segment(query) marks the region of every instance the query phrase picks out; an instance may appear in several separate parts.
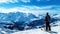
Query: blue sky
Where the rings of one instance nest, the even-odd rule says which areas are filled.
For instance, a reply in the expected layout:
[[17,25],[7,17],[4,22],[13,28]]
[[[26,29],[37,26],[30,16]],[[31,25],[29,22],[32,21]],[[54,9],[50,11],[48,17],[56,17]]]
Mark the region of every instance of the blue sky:
[[23,5],[30,6],[43,6],[56,5],[60,5],[60,0],[0,0],[0,7],[4,7],[8,8],[15,7],[19,7]]
[[18,12],[16,11],[28,13],[38,14],[42,13],[42,15],[44,11],[44,13],[48,12],[52,14],[53,13],[60,13],[60,0],[0,0],[0,12],[8,13],[9,12]]

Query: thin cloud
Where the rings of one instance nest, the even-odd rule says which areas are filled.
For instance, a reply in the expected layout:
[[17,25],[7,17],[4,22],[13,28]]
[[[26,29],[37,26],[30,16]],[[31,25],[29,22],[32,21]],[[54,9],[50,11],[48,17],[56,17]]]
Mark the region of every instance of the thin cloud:
[[18,0],[0,0],[0,3],[13,3],[18,2]]
[[51,1],[49,0],[36,0],[39,1]]
[[30,0],[19,0],[25,3],[32,1]]
[[37,15],[38,14],[45,14],[47,12],[51,13],[55,13],[56,11],[60,11],[58,10],[54,9],[56,10],[51,10],[52,6],[47,6],[43,7],[33,6],[23,6],[21,7],[17,7],[6,9],[8,8],[0,8],[0,12],[4,13],[15,12],[19,11],[20,12],[28,13],[32,13]]
[[0,4],[5,3],[13,3],[20,2],[24,2],[25,3],[30,2],[30,0],[0,0]]

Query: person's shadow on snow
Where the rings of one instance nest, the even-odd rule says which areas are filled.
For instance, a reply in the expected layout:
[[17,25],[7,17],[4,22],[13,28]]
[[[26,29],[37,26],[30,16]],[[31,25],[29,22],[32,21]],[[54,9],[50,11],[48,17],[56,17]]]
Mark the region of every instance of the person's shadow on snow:
[[58,34],[58,32],[52,31],[48,33],[54,34]]

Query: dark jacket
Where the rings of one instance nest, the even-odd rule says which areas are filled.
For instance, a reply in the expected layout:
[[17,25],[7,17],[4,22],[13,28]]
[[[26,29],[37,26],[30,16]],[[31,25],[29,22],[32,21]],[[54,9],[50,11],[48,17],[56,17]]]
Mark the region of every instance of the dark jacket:
[[50,22],[50,16],[48,15],[46,15],[45,20],[45,22]]

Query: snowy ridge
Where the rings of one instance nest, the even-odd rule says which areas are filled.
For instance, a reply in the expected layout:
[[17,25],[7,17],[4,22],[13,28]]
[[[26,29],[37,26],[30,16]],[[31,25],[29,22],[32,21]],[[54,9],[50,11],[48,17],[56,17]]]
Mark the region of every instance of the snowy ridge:
[[[50,24],[52,25],[51,28],[53,32],[51,33],[45,31],[45,28],[43,28],[33,29],[21,31],[12,30],[2,29],[0,27],[0,34],[60,34],[60,21],[55,21],[58,22],[54,24]],[[58,26],[55,26],[56,25]],[[54,27],[53,28],[53,26],[54,26]]]
[[58,15],[53,16],[53,18],[58,19],[60,19],[60,14],[56,14]]
[[[52,32],[52,33],[47,32],[43,30],[42,31],[40,27],[39,29],[34,29],[22,31],[13,33],[11,34],[60,34],[60,21],[56,21],[59,23],[55,23],[57,24],[53,25],[54,27],[51,26]],[[46,29],[44,28],[42,28],[42,29]],[[56,25],[58,26],[55,26]]]
[[10,13],[0,13],[0,22],[7,22],[5,23],[10,22],[11,24],[12,21],[16,22],[20,21],[18,22],[24,21],[25,21],[25,22],[30,20],[33,19],[38,18],[39,17],[31,13],[25,14],[27,13],[18,12],[14,13],[12,12]]

